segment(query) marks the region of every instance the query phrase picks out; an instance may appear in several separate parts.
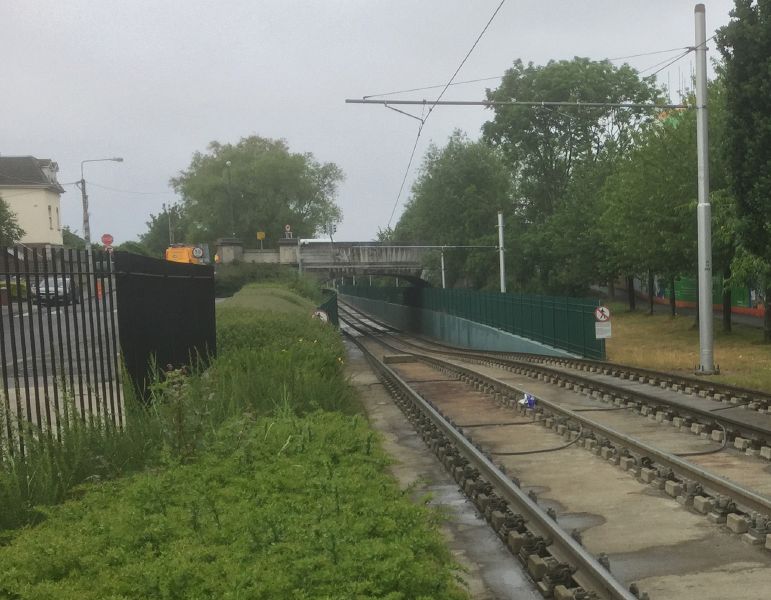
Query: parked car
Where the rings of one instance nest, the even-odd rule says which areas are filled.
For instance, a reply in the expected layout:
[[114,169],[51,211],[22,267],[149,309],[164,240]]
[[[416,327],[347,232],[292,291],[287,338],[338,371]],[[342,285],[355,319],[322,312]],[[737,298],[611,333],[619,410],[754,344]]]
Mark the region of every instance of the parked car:
[[81,293],[79,288],[73,278],[67,275],[53,275],[39,280],[31,286],[31,290],[33,302],[43,305],[50,305],[60,303],[66,305],[71,304],[78,304],[81,298]]

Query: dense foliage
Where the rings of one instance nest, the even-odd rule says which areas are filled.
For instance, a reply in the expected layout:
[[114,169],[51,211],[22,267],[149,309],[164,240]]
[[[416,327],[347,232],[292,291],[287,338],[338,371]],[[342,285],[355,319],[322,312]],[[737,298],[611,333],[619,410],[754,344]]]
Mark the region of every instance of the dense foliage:
[[[747,277],[754,277],[762,287],[766,301],[771,297],[771,181],[768,174],[771,163],[771,84],[768,74],[771,63],[771,4],[767,1],[736,0],[731,22],[720,30],[717,43],[725,61],[723,69],[726,87],[726,154],[731,176],[731,187],[736,200],[736,221],[741,250],[736,270]],[[766,342],[771,342],[771,310],[767,310],[764,337]]]
[[[195,153],[189,166],[170,182],[183,199],[182,206],[173,208],[172,225],[184,229],[184,240],[194,242],[212,241],[221,237],[239,237],[249,245],[256,244],[256,233],[263,230],[266,234],[265,244],[270,247],[282,237],[285,224],[290,225],[296,237],[312,237],[340,220],[341,214],[335,202],[337,187],[343,179],[343,172],[333,163],[319,163],[311,153],[293,153],[285,141],[249,136],[234,144],[209,143],[208,153]],[[160,235],[165,224],[168,240],[168,216],[157,215],[149,222],[148,243]]]
[[0,195],[0,245],[7,246],[11,246],[19,241],[25,232],[19,225],[16,216]]
[[[5,531],[0,546],[0,597],[76,599],[127,598],[321,598],[458,599],[466,597],[456,583],[452,558],[436,528],[438,515],[411,502],[386,471],[387,460],[374,433],[359,414],[354,391],[345,378],[342,340],[335,329],[310,319],[305,300],[296,296],[297,310],[284,316],[234,302],[218,308],[218,358],[206,373],[171,372],[154,386],[153,409],[132,416],[124,432],[83,430],[94,442],[77,447],[78,432],[66,431],[65,448],[49,445],[47,456],[32,457],[34,470],[19,478],[12,461],[4,459],[0,477],[0,530],[37,520],[37,526]],[[13,492],[38,478],[38,495],[13,496]],[[258,297],[260,288],[249,287],[241,295]],[[61,494],[56,498],[45,494],[45,485]],[[144,466],[152,469],[114,479]],[[56,507],[52,503],[77,496]]]

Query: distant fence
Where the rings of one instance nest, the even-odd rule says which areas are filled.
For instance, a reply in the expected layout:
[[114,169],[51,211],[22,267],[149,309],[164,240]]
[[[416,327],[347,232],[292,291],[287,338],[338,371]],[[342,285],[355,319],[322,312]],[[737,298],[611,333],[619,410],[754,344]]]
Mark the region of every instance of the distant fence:
[[329,296],[323,303],[318,306],[318,309],[323,310],[328,316],[329,320],[335,327],[339,327],[339,319],[337,298],[337,294],[333,291],[325,290],[325,293],[329,293]]
[[520,294],[506,294],[459,289],[445,289],[410,287],[385,287],[343,286],[338,289],[342,294],[378,300],[448,314],[486,325],[532,340],[579,355],[592,358],[605,358],[604,340],[595,339],[594,317],[593,312],[599,303],[594,299],[588,299]]
[[119,306],[118,316],[123,363],[140,396],[145,397],[153,363],[159,369],[174,368],[200,361],[205,365],[216,353],[216,328],[214,302],[214,271],[212,266],[184,264],[155,259],[119,251],[113,257]]
[[118,252],[114,257],[99,251],[59,249],[0,248],[0,453],[25,453],[26,437],[44,432],[60,439],[69,419],[93,420],[106,426],[121,428],[125,423],[124,368],[140,393],[144,393],[152,364],[180,366],[200,356],[204,361],[216,351],[213,268],[179,264]]

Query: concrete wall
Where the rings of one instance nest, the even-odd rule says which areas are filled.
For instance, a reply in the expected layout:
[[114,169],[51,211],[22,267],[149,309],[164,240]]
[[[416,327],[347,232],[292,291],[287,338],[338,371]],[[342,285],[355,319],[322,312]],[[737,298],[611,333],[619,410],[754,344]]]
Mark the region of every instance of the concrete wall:
[[342,300],[379,319],[397,328],[438,339],[449,344],[475,349],[496,351],[536,353],[552,356],[576,356],[565,351],[485,325],[451,315],[402,305],[352,296],[341,295]]
[[249,249],[244,251],[242,260],[245,262],[265,264],[275,264],[279,263],[279,250],[275,249],[260,250],[258,249]]
[[60,198],[58,193],[39,188],[23,188],[3,188],[0,192],[0,197],[5,200],[11,210],[16,216],[18,224],[26,232],[19,242],[25,244],[48,244],[61,246],[63,242],[62,238],[60,204]]

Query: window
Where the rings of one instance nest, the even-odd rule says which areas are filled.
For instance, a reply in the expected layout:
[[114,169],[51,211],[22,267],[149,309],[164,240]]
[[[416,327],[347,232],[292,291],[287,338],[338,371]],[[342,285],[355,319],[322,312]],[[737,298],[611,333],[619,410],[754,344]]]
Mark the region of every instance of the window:
[[53,229],[52,209],[52,208],[49,204],[48,209],[49,229]]
[[57,205],[56,210],[56,220],[57,230],[61,230],[60,217],[59,211],[59,207]]

